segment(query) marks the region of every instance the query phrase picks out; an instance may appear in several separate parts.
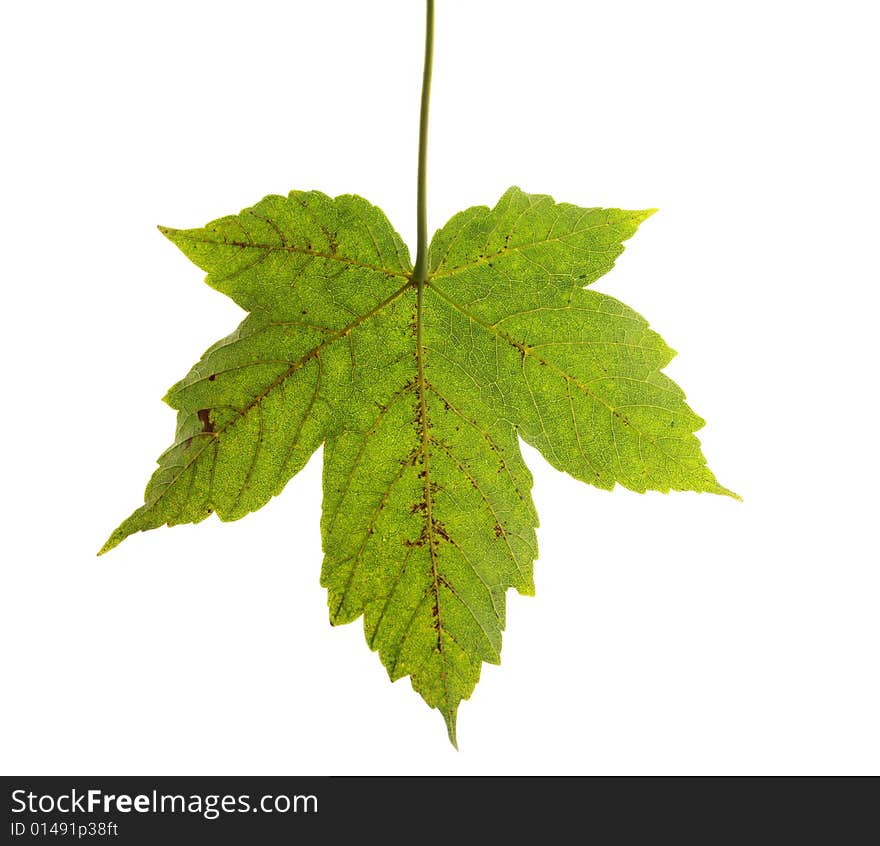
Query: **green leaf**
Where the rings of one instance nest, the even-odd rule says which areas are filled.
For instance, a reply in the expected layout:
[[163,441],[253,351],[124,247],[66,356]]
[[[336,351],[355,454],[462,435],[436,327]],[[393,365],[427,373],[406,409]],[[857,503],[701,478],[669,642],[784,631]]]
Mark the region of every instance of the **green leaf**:
[[165,399],[178,411],[177,435],[147,487],[145,502],[109,538],[102,553],[136,531],[202,520],[214,511],[224,520],[238,519],[277,495],[317,448],[324,443],[323,569],[332,624],[363,618],[367,641],[395,680],[406,675],[427,703],[442,712],[453,744],[458,704],[472,694],[483,662],[499,663],[507,588],[532,595],[538,518],[531,499],[531,476],[520,454],[518,436],[537,448],[554,466],[603,489],[703,491],[731,495],[709,472],[694,433],[702,424],[677,386],[660,372],[673,353],[638,314],[611,297],[583,288],[609,270],[640,223],[651,213],[577,207],[511,188],[493,209],[477,206],[455,216],[431,241],[428,282],[414,283],[408,251],[381,211],[356,196],[329,197],[315,192],[268,197],[252,208],[193,230],[161,230],[207,273],[207,282],[251,312],[235,332],[212,347]]

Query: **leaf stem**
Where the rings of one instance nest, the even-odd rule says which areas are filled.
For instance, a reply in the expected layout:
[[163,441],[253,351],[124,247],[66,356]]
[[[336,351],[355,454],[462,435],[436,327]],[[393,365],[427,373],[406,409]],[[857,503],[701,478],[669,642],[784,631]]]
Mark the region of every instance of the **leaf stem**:
[[434,0],[426,0],[426,26],[424,64],[421,100],[419,136],[417,208],[417,254],[412,278],[415,283],[423,283],[427,281],[428,271],[428,255],[426,185],[428,127],[429,104],[433,56]]

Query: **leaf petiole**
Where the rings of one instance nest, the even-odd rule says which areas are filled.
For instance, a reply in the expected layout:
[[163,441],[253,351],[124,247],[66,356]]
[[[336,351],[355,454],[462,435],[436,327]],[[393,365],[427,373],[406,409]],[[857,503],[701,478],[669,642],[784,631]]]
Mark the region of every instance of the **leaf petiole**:
[[426,10],[425,52],[420,113],[417,202],[417,251],[412,280],[419,284],[427,281],[427,262],[428,256],[426,186],[428,123],[433,54],[434,0],[427,0]]

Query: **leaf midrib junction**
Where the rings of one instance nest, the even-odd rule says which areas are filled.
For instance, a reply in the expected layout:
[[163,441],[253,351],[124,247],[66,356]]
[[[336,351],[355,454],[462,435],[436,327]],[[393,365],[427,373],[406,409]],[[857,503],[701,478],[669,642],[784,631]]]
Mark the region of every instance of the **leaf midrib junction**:
[[[405,277],[406,282],[378,304],[326,338],[295,361],[250,402],[239,410],[234,418],[214,432],[205,433],[205,444],[179,471],[153,503],[161,500],[177,481],[201,456],[207,447],[241,420],[270,393],[335,342],[347,336],[362,323],[378,314],[412,288],[416,289],[416,351],[417,369],[416,382],[422,443],[420,448],[425,460],[427,539],[432,553],[432,576],[437,586],[437,599],[439,604],[439,589],[442,579],[437,569],[433,527],[433,522],[430,516],[433,505],[430,488],[430,444],[427,436],[428,418],[427,404],[425,396],[429,386],[425,376],[425,347],[423,341],[423,314],[425,306],[425,292],[430,289],[464,317],[520,351],[523,356],[534,356],[532,348],[500,329],[476,316],[436,285],[433,276],[421,282],[414,281],[411,273],[392,272]],[[619,412],[588,387],[553,363],[542,358],[539,360],[605,408],[613,415],[623,417]],[[659,449],[653,438],[633,426],[631,421],[626,420],[626,425],[632,427],[637,434]],[[387,269],[361,264],[366,269],[392,273]],[[315,254],[341,261],[349,261],[340,256]],[[260,248],[260,245],[243,243],[239,245]],[[296,249],[288,245],[281,248]]]

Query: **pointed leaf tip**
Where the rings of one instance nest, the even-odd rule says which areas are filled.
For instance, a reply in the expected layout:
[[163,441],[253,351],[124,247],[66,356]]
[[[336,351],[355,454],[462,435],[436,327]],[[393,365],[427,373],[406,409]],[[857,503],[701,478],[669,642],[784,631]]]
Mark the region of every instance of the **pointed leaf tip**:
[[453,747],[458,751],[459,747],[458,748],[456,729],[456,709],[447,712],[446,711],[442,712],[446,726],[449,740]]
[[625,212],[636,225],[638,227],[657,212],[658,208],[651,208],[647,209],[634,210]]
[[122,538],[118,536],[118,532],[115,531],[107,540],[98,552],[96,556],[100,557],[114,548],[121,542]]
[[183,249],[181,245],[182,237],[187,230],[182,230],[174,228],[158,225],[157,228],[160,233],[178,247],[178,248]]

